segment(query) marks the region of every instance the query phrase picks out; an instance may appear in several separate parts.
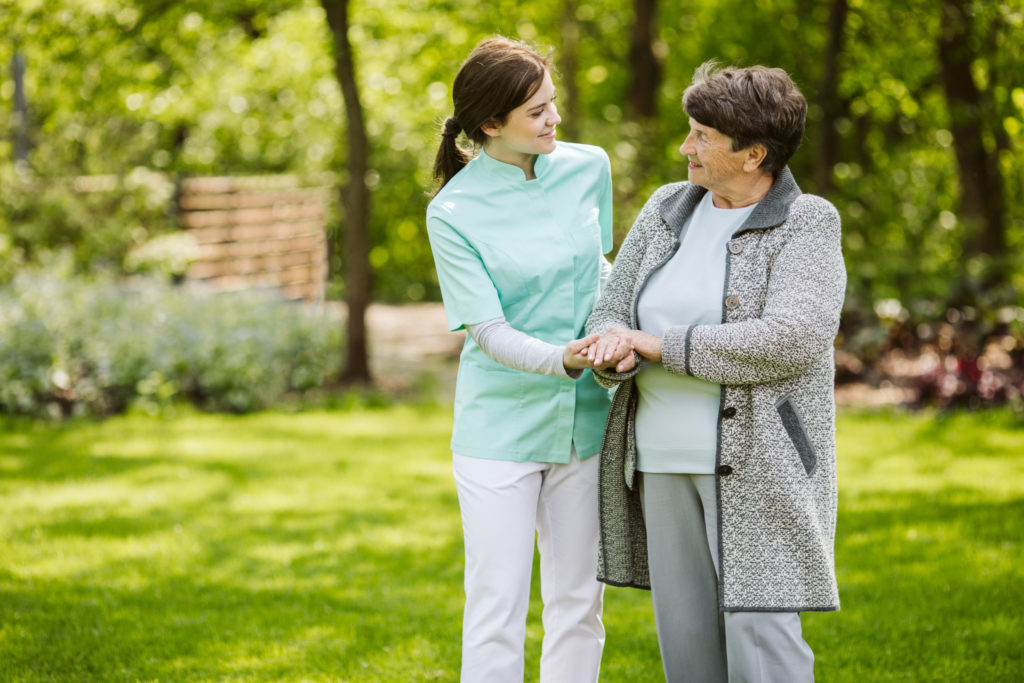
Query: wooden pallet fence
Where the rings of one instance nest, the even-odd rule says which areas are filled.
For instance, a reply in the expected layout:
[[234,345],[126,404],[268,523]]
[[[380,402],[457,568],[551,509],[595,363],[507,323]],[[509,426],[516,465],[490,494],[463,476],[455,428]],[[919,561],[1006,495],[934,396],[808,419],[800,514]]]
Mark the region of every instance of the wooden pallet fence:
[[297,179],[291,176],[269,176],[265,177],[220,177],[190,178],[181,182],[179,205],[182,225],[196,240],[199,246],[198,257],[189,267],[185,277],[219,290],[236,290],[266,288],[277,290],[286,298],[323,301],[328,271],[324,223],[326,187],[300,187]]

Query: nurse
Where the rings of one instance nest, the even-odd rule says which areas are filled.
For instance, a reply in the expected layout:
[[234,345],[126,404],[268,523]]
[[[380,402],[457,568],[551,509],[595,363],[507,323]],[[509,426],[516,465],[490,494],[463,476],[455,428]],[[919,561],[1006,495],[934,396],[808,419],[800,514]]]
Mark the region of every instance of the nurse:
[[[598,458],[610,396],[592,377],[592,365],[614,363],[630,350],[615,347],[595,364],[579,353],[598,338],[580,336],[594,303],[607,252],[612,248],[610,167],[607,155],[597,147],[555,141],[559,121],[548,60],[522,43],[494,37],[478,44],[460,68],[453,86],[454,115],[445,120],[434,169],[441,186],[427,209],[427,227],[450,330],[469,331],[460,358],[451,446],[465,541],[465,602],[462,643],[462,681],[522,682],[524,671],[524,645],[535,537],[540,554],[544,633],[539,680],[563,683],[597,681],[604,640],[601,584],[596,581]],[[480,150],[474,159],[455,142],[461,132]]]

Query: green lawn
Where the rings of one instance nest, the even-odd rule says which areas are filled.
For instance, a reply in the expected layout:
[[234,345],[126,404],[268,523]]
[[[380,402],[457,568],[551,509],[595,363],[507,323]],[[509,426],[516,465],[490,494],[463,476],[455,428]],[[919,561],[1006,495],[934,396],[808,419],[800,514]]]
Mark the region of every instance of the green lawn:
[[[231,417],[185,412],[174,418],[125,417],[57,426],[21,421],[0,423],[0,680],[296,680],[389,681],[457,680],[461,607],[460,524],[447,444],[451,417],[448,407],[401,406]],[[819,681],[1021,680],[1024,591],[1021,544],[1024,515],[1024,428],[1004,412],[942,417],[847,413],[839,420],[841,507],[837,559],[843,611],[805,616],[805,636],[816,652]],[[627,589],[607,589],[604,681],[659,681],[661,676],[648,593]],[[537,596],[528,629],[528,679],[535,678],[541,636]]]

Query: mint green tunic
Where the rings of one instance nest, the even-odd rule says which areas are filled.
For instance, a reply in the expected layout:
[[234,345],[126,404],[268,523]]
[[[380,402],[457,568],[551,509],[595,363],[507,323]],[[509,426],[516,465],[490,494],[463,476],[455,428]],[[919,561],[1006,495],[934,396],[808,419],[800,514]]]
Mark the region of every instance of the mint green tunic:
[[[597,295],[600,257],[612,248],[612,199],[608,156],[599,147],[559,142],[554,152],[536,157],[534,180],[527,181],[521,168],[492,159],[483,150],[434,197],[427,210],[427,228],[450,330],[504,316],[513,328],[552,344],[563,345],[581,336]],[[578,381],[514,371],[488,358],[468,334],[460,358],[455,400],[452,450],[460,455],[501,460],[567,463],[574,443],[581,460],[599,452],[610,401],[608,390],[599,386],[588,369]]]

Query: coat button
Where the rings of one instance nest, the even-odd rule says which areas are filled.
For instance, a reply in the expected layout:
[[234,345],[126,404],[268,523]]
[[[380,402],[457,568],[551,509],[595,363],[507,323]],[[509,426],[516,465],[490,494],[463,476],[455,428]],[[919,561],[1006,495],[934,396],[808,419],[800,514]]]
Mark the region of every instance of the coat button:
[[735,416],[737,412],[736,407],[730,406],[723,410],[722,415],[725,418],[731,418]]
[[740,254],[743,250],[743,245],[739,241],[733,240],[728,243],[728,249],[730,253],[735,255]]
[[732,466],[726,465],[720,465],[716,471],[718,475],[723,476],[727,476],[732,474],[733,470]]
[[733,310],[739,307],[740,303],[739,298],[734,295],[730,295],[726,297],[725,302],[724,302],[727,309]]

